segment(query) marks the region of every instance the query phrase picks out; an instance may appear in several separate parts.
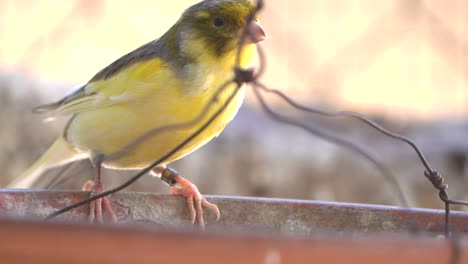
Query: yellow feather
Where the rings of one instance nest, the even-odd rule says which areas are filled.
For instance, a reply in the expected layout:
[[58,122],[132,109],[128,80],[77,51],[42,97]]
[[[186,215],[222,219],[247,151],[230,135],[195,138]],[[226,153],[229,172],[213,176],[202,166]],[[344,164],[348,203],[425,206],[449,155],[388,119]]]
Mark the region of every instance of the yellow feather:
[[[198,118],[213,96],[227,80],[233,79],[237,52],[238,34],[245,21],[243,20],[254,7],[250,1],[206,0],[189,8],[178,22],[162,37],[139,48],[120,58],[93,77],[90,82],[58,102],[36,108],[36,112],[47,113],[54,115],[73,115],[63,133],[42,157],[22,176],[8,187],[29,188],[41,172],[49,168],[84,158],[104,157],[104,166],[121,169],[136,169],[145,167],[163,156],[190,136],[212,116],[234,91],[236,84],[232,83],[218,97],[202,120],[197,125],[166,131],[156,134],[119,156],[112,158],[114,153],[118,152],[153,129],[187,122]],[[188,154],[205,144],[220,133],[236,114],[242,103],[246,91],[242,88],[229,105],[204,131],[173,155],[165,160],[159,165],[164,165]],[[255,53],[255,45],[246,45],[243,49],[239,67],[244,68],[249,65]],[[220,16],[226,18],[226,28],[219,28],[211,20]],[[261,28],[256,24],[257,34],[265,35]]]
[[[159,58],[139,63],[122,71],[113,77],[93,83],[92,88],[93,92],[97,92],[97,96],[104,95],[108,98],[120,97],[119,103],[103,108],[96,106],[96,110],[90,110],[76,115],[68,127],[65,136],[76,148],[98,154],[109,155],[120,150],[133,141],[152,129],[194,120],[201,112],[216,91],[229,77],[233,76],[234,56],[225,60],[226,64],[215,63],[210,57],[201,58],[198,63],[189,69],[189,78],[181,79]],[[180,143],[202,125],[203,121],[196,126],[190,128],[158,133],[119,159],[106,161],[103,166],[114,168],[125,169],[133,169],[145,167],[162,156]],[[243,100],[245,91],[242,90],[223,113],[201,134],[164,163],[168,163],[184,156],[199,148],[221,132],[227,124],[236,114]],[[212,106],[210,111],[204,121],[219,107],[234,90],[234,83],[220,97],[217,103]],[[245,53],[252,53],[252,46]],[[202,79],[196,75],[203,75]]]
[[16,178],[10,183],[5,187],[10,188],[28,188],[32,186],[41,173],[50,168],[58,166],[75,161],[87,158],[88,156],[84,153],[79,153],[66,141],[62,137],[58,137],[58,138],[40,158],[30,167],[23,174]]

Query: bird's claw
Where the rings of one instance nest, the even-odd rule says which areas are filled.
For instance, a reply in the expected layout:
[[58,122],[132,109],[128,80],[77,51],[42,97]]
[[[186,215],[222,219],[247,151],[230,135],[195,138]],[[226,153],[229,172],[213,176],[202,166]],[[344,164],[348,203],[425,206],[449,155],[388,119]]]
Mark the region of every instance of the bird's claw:
[[[102,215],[103,208],[107,213],[110,219],[113,223],[117,223],[117,218],[111,207],[108,197],[104,197],[95,200],[89,203],[89,210],[88,221],[91,223],[95,221],[101,224],[103,223],[103,213]],[[91,196],[92,196],[102,193],[102,184],[95,184],[95,181],[89,180],[83,185],[82,190],[85,191],[89,191]]]
[[172,186],[171,193],[175,195],[181,195],[186,198],[187,204],[189,211],[192,224],[195,224],[195,220],[201,230],[205,230],[204,218],[203,214],[203,208],[208,209],[216,215],[216,221],[218,221],[220,217],[220,212],[218,206],[214,204],[207,201],[201,194],[196,186],[189,181],[179,176],[175,176],[174,179],[178,185]]

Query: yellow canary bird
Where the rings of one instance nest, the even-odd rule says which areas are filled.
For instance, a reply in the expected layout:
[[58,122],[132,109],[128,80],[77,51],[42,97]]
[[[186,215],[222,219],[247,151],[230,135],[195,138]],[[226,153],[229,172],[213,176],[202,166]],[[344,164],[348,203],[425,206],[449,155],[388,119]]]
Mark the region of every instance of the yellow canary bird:
[[[249,36],[245,39],[240,59],[240,68],[248,68],[255,54],[255,44],[267,38],[255,15],[252,21],[246,21],[249,14],[255,11],[255,5],[248,0],[205,0],[188,8],[177,22],[161,37],[142,46],[120,58],[96,74],[88,83],[59,101],[36,108],[36,112],[45,112],[54,117],[71,114],[71,118],[61,134],[42,157],[23,174],[12,182],[8,187],[13,188],[30,188],[39,176],[47,169],[83,159],[89,158],[97,168],[96,181],[88,181],[83,188],[94,194],[102,193],[101,166],[114,169],[141,169],[151,164],[183,141],[198,129],[225,101],[234,92],[235,83],[221,93],[199,125],[174,129],[156,133],[120,155],[112,156],[153,129],[186,122],[196,119],[218,89],[227,81],[233,78],[241,32],[248,26]],[[245,92],[243,87],[223,112],[199,135],[152,171],[173,185],[171,193],[183,195],[187,198],[192,220],[203,226],[203,207],[207,207],[219,216],[218,208],[204,199],[194,185],[165,166],[172,161],[179,159],[199,148],[219,134],[234,117],[242,103]],[[90,220],[102,221],[102,207],[115,222],[115,217],[106,197],[90,204]]]

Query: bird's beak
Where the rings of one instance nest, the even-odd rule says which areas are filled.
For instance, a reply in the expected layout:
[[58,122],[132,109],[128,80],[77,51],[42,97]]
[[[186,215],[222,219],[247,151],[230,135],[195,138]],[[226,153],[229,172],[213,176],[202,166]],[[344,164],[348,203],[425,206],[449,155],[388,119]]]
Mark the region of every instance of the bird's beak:
[[265,33],[263,29],[257,21],[252,20],[247,27],[247,33],[248,35],[245,40],[245,44],[251,44],[258,43],[266,39],[267,38]]

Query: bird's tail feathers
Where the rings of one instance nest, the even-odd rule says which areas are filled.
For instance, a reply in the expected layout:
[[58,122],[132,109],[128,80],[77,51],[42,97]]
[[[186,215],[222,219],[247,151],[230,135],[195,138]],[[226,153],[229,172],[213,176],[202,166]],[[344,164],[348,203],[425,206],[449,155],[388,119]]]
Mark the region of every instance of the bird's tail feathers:
[[85,153],[81,153],[76,150],[61,136],[60,136],[39,159],[20,176],[16,178],[5,187],[10,188],[31,188],[36,181],[42,173],[48,169],[86,158],[88,155]]

